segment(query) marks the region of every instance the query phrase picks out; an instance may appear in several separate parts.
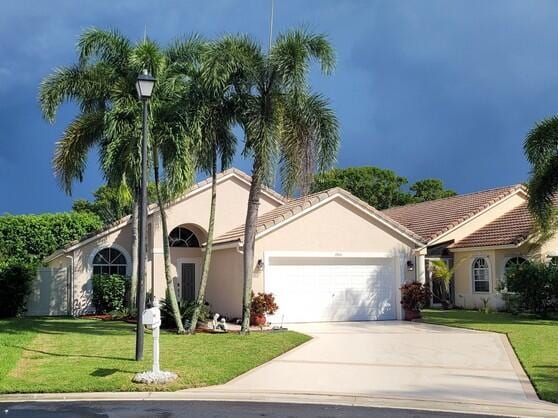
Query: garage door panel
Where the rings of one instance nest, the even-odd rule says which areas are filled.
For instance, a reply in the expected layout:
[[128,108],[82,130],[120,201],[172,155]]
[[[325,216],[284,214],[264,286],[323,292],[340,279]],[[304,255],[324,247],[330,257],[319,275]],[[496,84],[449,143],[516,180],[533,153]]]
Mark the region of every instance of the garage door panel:
[[273,322],[304,322],[395,319],[395,305],[393,259],[333,258],[288,258],[271,257],[266,268],[265,285],[266,291],[273,293],[280,308],[276,315],[269,318]]

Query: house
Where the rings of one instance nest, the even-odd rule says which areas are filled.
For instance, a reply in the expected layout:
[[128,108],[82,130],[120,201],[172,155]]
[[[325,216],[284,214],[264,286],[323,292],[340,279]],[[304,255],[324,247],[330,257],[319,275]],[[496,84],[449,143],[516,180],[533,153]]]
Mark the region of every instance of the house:
[[[497,285],[507,265],[541,254],[553,256],[552,241],[541,247],[531,242],[532,221],[526,208],[526,192],[522,186],[513,186],[379,211],[339,187],[290,201],[267,187],[262,191],[253,264],[253,291],[273,292],[280,308],[270,321],[294,322],[401,319],[399,286],[406,281],[428,281],[428,261],[440,258],[456,266],[455,281],[452,292],[456,304],[469,307],[477,306],[485,296],[495,308],[502,304]],[[45,260],[47,267],[40,270],[28,307],[30,315],[78,315],[92,311],[91,298],[91,278],[93,274],[131,274],[132,229],[129,216],[52,254]],[[240,316],[243,284],[243,254],[244,222],[251,178],[239,170],[231,169],[218,174],[214,249],[206,294],[212,310],[231,317]],[[209,214],[211,184],[209,179],[194,185],[180,198],[170,204],[167,210],[172,275],[178,297],[183,301],[193,300],[198,289]],[[158,298],[164,297],[166,284],[163,269],[163,240],[158,209],[155,205],[149,208],[146,290]]]

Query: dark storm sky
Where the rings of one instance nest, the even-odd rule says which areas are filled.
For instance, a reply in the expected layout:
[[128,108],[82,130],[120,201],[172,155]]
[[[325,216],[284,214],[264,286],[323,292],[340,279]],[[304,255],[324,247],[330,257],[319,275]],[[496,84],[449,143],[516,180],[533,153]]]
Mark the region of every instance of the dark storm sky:
[[[526,180],[529,168],[522,154],[522,139],[533,123],[558,111],[558,1],[446,1],[404,1],[276,0],[275,33],[294,26],[305,25],[316,31],[327,33],[338,53],[338,66],[333,76],[326,78],[312,73],[313,88],[329,96],[341,122],[342,144],[338,160],[338,166],[373,165],[392,169],[413,181],[426,177],[438,177],[457,192],[468,192]],[[76,60],[75,43],[81,31],[88,27],[117,28],[135,41],[142,38],[145,26],[150,36],[163,44],[181,35],[198,32],[208,37],[215,37],[228,32],[248,33],[265,43],[268,35],[269,0],[155,1],[3,0],[0,26],[0,213],[33,213],[68,210],[74,197],[88,197],[102,181],[95,154],[91,155],[85,182],[76,185],[73,198],[66,196],[58,187],[50,166],[55,141],[75,112],[71,106],[64,106],[55,124],[51,126],[42,119],[37,102],[39,81],[57,66],[71,64]],[[234,165],[248,172],[250,164],[238,156]]]

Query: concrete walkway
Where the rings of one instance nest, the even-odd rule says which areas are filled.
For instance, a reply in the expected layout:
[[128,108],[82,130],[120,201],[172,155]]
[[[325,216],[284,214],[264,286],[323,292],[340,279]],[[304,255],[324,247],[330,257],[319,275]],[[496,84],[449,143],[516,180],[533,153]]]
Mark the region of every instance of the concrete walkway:
[[522,404],[547,404],[539,401],[505,336],[498,334],[416,323],[390,321],[385,322],[328,323],[310,324],[291,324],[288,328],[313,336],[311,341],[223,385],[206,389],[213,391],[244,393],[283,393],[429,400],[439,402],[460,402],[485,403],[497,405]]

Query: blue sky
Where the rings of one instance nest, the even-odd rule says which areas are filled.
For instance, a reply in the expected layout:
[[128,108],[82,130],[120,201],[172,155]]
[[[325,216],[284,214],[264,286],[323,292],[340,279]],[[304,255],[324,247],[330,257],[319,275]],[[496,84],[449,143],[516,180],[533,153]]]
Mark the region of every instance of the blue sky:
[[[522,152],[522,140],[534,122],[558,112],[558,1],[526,0],[404,1],[276,0],[275,33],[294,26],[305,25],[316,31],[327,33],[338,53],[338,65],[333,76],[325,78],[316,73],[312,74],[313,87],[330,98],[341,122],[342,144],[338,159],[338,166],[374,165],[392,169],[413,181],[427,177],[438,177],[457,192],[468,192],[526,180],[529,169]],[[138,0],[98,1],[72,0],[26,1],[2,0],[0,29],[0,213],[34,213],[69,210],[73,198],[88,197],[102,181],[95,154],[91,155],[85,182],[75,185],[73,197],[68,197],[58,187],[50,166],[54,144],[73,114],[72,106],[64,106],[54,126],[42,120],[37,101],[38,86],[42,78],[58,66],[75,62],[75,43],[82,30],[88,27],[117,28],[133,39],[141,39],[146,26],[149,35],[163,44],[181,35],[196,32],[212,37],[231,32],[247,33],[267,43],[270,0],[154,1]],[[250,163],[238,157],[234,164],[249,172]]]

